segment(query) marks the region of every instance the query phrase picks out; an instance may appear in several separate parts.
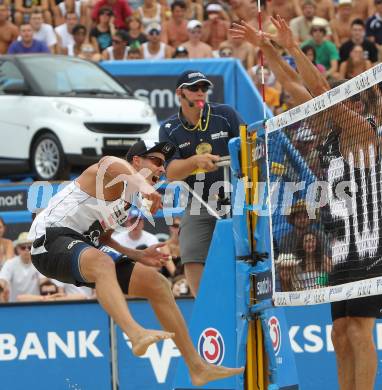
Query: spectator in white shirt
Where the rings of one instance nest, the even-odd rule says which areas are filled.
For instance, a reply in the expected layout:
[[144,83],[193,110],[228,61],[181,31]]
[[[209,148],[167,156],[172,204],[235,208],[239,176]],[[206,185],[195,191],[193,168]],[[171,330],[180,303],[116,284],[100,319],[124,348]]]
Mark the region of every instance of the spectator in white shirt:
[[76,14],[72,12],[73,13],[67,13],[65,19],[65,23],[56,27],[55,28],[55,32],[57,36],[58,42],[59,50],[60,54],[63,48],[67,48],[70,45],[74,44],[74,41],[72,33],[74,26],[78,24],[78,19]]
[[9,302],[16,302],[18,296],[24,294],[40,295],[40,281],[47,279],[38,272],[31,262],[31,258],[30,251],[32,243],[28,238],[28,233],[24,232],[19,235],[17,240],[14,243],[17,255],[6,262],[0,272],[0,285],[9,297]]
[[41,11],[34,11],[31,16],[30,21],[31,27],[32,25],[33,35],[34,39],[44,42],[48,47],[53,55],[56,51],[57,38],[52,26],[43,22],[43,15]]
[[26,294],[22,294],[17,296],[17,301],[24,302],[32,302],[30,301],[39,302],[63,301],[70,300],[84,300],[89,299],[93,297],[93,293],[91,288],[83,287],[78,287],[74,285],[69,284],[60,282],[54,279],[47,279],[40,284],[40,295]]
[[113,233],[112,238],[119,243],[119,244],[128,248],[136,249],[138,247],[142,249],[158,243],[159,242],[156,236],[144,230],[144,221],[137,210],[132,210],[129,214],[128,221],[127,219],[125,226],[127,231],[117,232]]

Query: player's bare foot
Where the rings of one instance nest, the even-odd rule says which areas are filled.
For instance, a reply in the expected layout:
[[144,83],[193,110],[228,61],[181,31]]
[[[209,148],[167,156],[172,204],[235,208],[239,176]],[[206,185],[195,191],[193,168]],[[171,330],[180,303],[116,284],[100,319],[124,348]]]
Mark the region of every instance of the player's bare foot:
[[161,340],[173,338],[176,334],[168,332],[156,330],[148,330],[146,329],[134,336],[129,338],[132,344],[132,351],[135,356],[142,356],[146,351],[149,346]]
[[192,384],[195,386],[200,386],[204,385],[209,382],[217,380],[222,379],[236,375],[238,375],[244,372],[244,367],[238,368],[229,368],[222,366],[218,366],[205,363],[202,368],[194,372],[190,372]]

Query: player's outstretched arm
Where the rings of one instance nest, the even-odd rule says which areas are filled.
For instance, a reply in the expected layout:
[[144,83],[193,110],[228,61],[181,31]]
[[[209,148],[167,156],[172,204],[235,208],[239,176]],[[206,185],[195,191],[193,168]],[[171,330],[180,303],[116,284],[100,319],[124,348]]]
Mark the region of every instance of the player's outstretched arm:
[[293,95],[294,102],[296,105],[301,104],[311,99],[311,95],[304,86],[299,76],[282,58],[278,52],[271,43],[269,34],[266,34],[257,30],[246,22],[243,21],[239,24],[235,24],[230,30],[233,38],[243,39],[262,50],[272,71],[275,75],[277,80],[289,94]]
[[291,56],[295,59],[298,71],[301,76],[304,83],[313,96],[317,96],[331,89],[330,88],[329,84],[324,76],[303,52],[294,38],[291,29],[284,19],[278,15],[277,18],[271,18],[273,23],[277,29],[277,33],[273,35],[267,34],[268,38],[272,39],[287,50]]

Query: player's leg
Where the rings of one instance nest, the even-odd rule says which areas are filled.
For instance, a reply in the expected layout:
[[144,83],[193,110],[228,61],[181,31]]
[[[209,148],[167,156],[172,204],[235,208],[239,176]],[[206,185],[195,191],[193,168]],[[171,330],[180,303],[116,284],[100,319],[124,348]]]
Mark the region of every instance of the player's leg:
[[377,369],[377,355],[373,337],[373,331],[375,323],[375,318],[379,317],[381,308],[380,296],[370,296],[349,301],[347,310],[349,318],[348,329],[348,336],[352,345],[355,363],[355,386],[356,390],[370,390],[374,389],[374,385]]
[[136,264],[132,273],[129,288],[129,295],[147,298],[152,306],[156,314],[164,329],[175,334],[174,341],[182,354],[189,369],[191,378],[194,385],[202,385],[210,381],[227,377],[241,373],[244,369],[234,369],[216,366],[207,364],[198,354],[189,335],[185,321],[176,303],[167,280],[159,273],[155,269],[147,267],[141,264]]
[[353,350],[355,373],[355,390],[373,390],[377,368],[377,355],[373,337],[373,331],[375,322],[375,318],[355,317],[348,317],[349,322],[348,325],[348,336]]
[[97,249],[88,247],[79,254],[78,269],[79,275],[75,278],[80,281],[82,280],[88,283],[95,283],[97,298],[100,303],[105,310],[114,320],[128,336],[132,344],[132,350],[135,355],[141,355],[145,353],[149,345],[163,339],[170,338],[174,335],[167,332],[152,330],[147,330],[141,327],[132,317],[126,303],[125,297],[118,282],[115,263],[109,256]]
[[337,302],[331,303],[331,308],[333,323],[332,333],[331,336],[336,356],[338,380],[340,390],[355,390],[355,371],[353,350],[351,346],[347,331],[348,321],[348,317],[346,317],[346,301]]

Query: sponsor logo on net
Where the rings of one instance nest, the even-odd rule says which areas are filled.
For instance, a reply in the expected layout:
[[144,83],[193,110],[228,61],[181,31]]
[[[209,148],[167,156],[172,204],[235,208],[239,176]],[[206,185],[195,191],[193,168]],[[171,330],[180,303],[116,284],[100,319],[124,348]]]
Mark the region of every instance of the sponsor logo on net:
[[214,328],[205,328],[202,332],[199,338],[198,343],[198,351],[200,356],[201,356],[209,363],[217,365],[220,365],[224,359],[225,349],[224,339],[218,330]]

